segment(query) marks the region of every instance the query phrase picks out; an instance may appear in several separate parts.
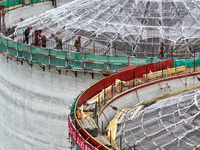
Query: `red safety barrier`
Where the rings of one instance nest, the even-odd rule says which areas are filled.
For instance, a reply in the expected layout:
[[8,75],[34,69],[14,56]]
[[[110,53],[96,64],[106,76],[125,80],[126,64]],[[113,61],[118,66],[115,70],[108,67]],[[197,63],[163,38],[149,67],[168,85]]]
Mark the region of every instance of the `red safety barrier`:
[[[101,80],[88,88],[80,97],[77,102],[75,110],[83,104],[84,104],[90,99],[94,96],[101,92],[102,90],[115,83],[115,80],[118,79],[124,81],[129,81],[134,79],[135,78],[140,78],[145,74],[149,73],[151,70],[151,72],[158,71],[163,69],[170,68],[174,67],[174,60],[166,60],[166,61],[154,63],[146,65],[141,66],[136,68],[132,68],[110,76]],[[79,129],[80,134],[82,135],[84,139],[88,139],[87,141],[91,144],[96,147],[98,147],[99,150],[104,150],[108,149],[106,146],[102,145],[95,139],[82,128],[79,124],[77,120],[76,121],[76,128]]]
[[166,61],[154,63],[137,67],[138,68],[133,68],[110,76],[99,81],[93,85],[84,92],[79,99],[77,103],[77,107],[80,107],[81,105],[86,103],[87,101],[88,100],[100,92],[101,92],[102,89],[106,88],[111,85],[114,84],[116,79],[119,79],[123,81],[129,81],[135,78],[140,78],[145,74],[151,72],[157,71],[168,68],[173,68],[174,66],[174,60],[166,60]]
[[68,121],[69,131],[71,136],[75,142],[77,146],[84,150],[92,150],[96,149],[87,142],[86,141],[83,137],[79,135],[75,129],[70,122],[70,119],[68,115]]
[[132,69],[137,67],[137,65],[133,65],[128,67],[118,69],[118,72],[121,72]]

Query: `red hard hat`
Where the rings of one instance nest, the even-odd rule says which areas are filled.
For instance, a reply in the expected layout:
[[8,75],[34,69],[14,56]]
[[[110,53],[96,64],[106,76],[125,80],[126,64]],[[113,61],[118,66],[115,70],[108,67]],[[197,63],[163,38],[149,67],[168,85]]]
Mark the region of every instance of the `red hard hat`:
[[0,15],[4,16],[5,14],[5,12],[1,12],[3,13]]
[[42,38],[46,37],[44,36],[46,35],[42,35]]
[[159,52],[160,55],[161,51],[161,49]]
[[52,36],[55,34],[51,33],[51,37]]
[[38,42],[39,41],[42,39],[38,38]]
[[78,38],[81,38],[81,35],[78,35]]
[[30,30],[31,29],[34,27],[30,26]]

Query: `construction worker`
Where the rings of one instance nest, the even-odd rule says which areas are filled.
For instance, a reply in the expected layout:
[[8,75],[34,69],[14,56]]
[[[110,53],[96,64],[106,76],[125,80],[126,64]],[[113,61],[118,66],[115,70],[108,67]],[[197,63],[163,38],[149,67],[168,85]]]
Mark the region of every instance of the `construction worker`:
[[164,43],[165,42],[161,41],[161,45],[159,53],[161,56],[162,57],[164,57]]
[[42,35],[39,35],[41,38],[42,43],[41,41],[42,45],[42,47],[46,48],[46,36],[44,35],[40,36]]
[[80,52],[81,44],[81,40],[80,42],[81,36],[82,35],[78,35],[78,37],[75,42],[74,44],[75,48],[76,46],[77,52]]
[[54,38],[56,42],[56,47],[53,48],[55,49],[61,49],[62,51],[62,40],[57,34],[51,33],[51,36],[54,37]]
[[32,26],[28,27],[27,28],[24,32],[25,39],[24,39],[23,43],[25,43],[25,41],[28,45],[29,39],[29,35],[30,31],[32,28]]

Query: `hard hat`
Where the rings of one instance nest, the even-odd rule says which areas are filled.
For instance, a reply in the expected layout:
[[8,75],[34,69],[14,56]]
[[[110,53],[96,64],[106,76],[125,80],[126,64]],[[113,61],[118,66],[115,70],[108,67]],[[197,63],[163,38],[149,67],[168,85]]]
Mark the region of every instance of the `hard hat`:
[[38,42],[39,41],[42,39],[38,38]]
[[46,37],[44,36],[46,35],[42,35],[42,38]]
[[55,35],[53,34],[55,33],[51,33],[51,36]]
[[159,52],[160,55],[161,51],[161,49]]
[[31,29],[34,27],[30,26],[30,30]]
[[81,38],[81,35],[78,35],[78,38]]
[[1,15],[4,16],[5,14],[5,12],[2,12]]

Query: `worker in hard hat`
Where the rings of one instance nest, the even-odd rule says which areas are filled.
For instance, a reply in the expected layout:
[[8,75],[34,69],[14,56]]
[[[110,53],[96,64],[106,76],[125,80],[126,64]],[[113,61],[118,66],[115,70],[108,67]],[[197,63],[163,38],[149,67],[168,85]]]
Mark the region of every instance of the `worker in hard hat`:
[[46,48],[46,36],[44,35],[40,36],[42,35],[39,35],[41,38],[42,47]]
[[24,32],[25,39],[24,39],[23,43],[25,43],[25,41],[28,45],[29,39],[29,35],[30,31],[32,28],[32,26],[28,27],[27,28]]
[[57,34],[51,33],[51,36],[54,37],[54,38],[56,42],[56,47],[53,48],[55,49],[61,49],[62,51],[62,40]]
[[75,42],[74,44],[75,48],[76,46],[77,52],[80,52],[81,44],[81,40],[80,42],[81,36],[82,35],[78,35],[78,37]]
[[164,57],[164,43],[165,42],[161,41],[161,45],[159,53],[161,56],[162,57]]

